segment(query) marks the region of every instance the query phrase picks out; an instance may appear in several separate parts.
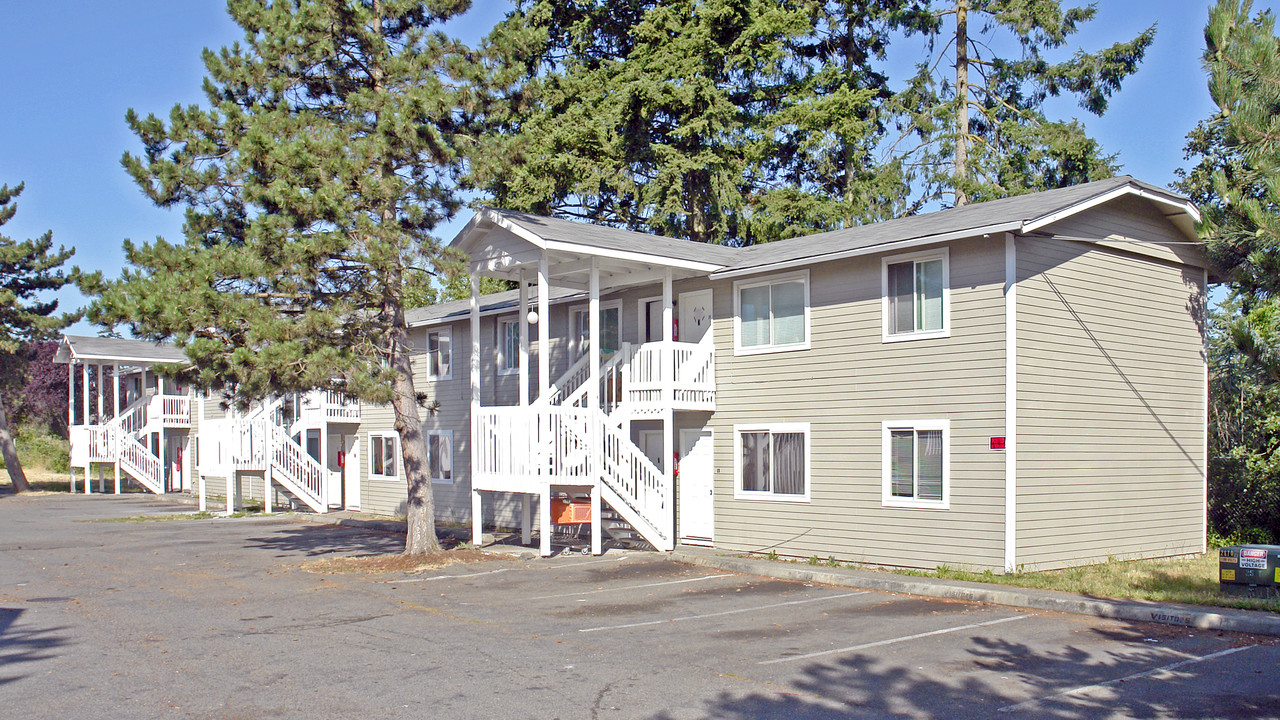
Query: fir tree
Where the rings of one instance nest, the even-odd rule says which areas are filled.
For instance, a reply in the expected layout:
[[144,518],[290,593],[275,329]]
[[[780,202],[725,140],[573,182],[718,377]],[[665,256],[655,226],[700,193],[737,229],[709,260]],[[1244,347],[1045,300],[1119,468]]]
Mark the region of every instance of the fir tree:
[[166,120],[129,113],[126,119],[145,147],[142,156],[125,155],[123,165],[152,200],[162,207],[185,207],[184,242],[124,243],[130,268],[116,281],[99,285],[93,318],[106,324],[127,323],[140,338],[175,340],[192,362],[184,377],[242,406],[273,395],[319,388],[342,392],[393,408],[408,485],[406,554],[438,551],[432,493],[418,407],[427,401],[415,388],[405,313],[408,292],[422,287],[421,276],[450,268],[433,229],[459,209],[454,180],[459,168],[457,142],[468,103],[455,80],[471,68],[468,53],[439,30],[440,24],[466,10],[466,0],[427,3],[404,0],[230,0],[229,14],[246,31],[243,44],[204,53],[206,106],[175,106]]
[[[41,293],[59,289],[74,280],[77,270],[65,271],[62,266],[74,253],[74,249],[59,248],[54,252],[51,230],[38,238],[17,242],[0,233],[0,384],[9,389],[22,385],[27,361],[20,351],[24,344],[48,340],[76,319],[75,315],[57,314],[58,304],[57,299],[43,299]],[[0,450],[16,493],[30,488],[18,458],[11,431],[8,410],[18,406],[14,398],[2,398],[0,402]],[[15,199],[25,188],[20,184],[16,187],[0,186],[0,226],[6,224],[16,213]]]
[[[925,199],[950,196],[956,205],[1111,177],[1118,168],[1077,121],[1050,121],[1042,107],[1047,98],[1068,94],[1078,97],[1081,108],[1100,116],[1124,79],[1134,73],[1155,36],[1154,24],[1134,38],[1093,53],[1077,50],[1068,61],[1052,63],[1047,54],[1066,47],[1072,35],[1096,14],[1095,5],[1063,9],[1059,0],[953,0],[930,7],[938,22],[926,34],[930,50],[941,47],[937,55],[922,63],[896,101],[900,114],[895,152],[915,184],[922,187]],[[1001,57],[994,48],[1009,39],[1019,47],[1020,58]]]

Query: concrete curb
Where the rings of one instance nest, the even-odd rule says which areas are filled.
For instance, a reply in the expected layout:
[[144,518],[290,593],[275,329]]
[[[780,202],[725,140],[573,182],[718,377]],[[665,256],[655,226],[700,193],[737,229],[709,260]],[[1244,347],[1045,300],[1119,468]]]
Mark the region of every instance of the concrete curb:
[[1117,619],[1275,636],[1280,636],[1280,615],[1260,611],[1240,610],[1132,600],[1117,600],[1066,593],[985,584],[914,577],[838,568],[825,568],[775,561],[716,555],[710,552],[676,550],[669,555],[673,560],[698,566],[767,577],[947,599],[952,599]]

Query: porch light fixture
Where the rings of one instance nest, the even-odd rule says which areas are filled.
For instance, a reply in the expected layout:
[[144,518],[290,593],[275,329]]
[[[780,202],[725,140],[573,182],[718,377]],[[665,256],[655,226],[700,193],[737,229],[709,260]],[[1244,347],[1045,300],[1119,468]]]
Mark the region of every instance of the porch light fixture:
[[537,325],[539,318],[538,313],[534,310],[530,310],[527,315],[527,320],[528,324],[533,325]]

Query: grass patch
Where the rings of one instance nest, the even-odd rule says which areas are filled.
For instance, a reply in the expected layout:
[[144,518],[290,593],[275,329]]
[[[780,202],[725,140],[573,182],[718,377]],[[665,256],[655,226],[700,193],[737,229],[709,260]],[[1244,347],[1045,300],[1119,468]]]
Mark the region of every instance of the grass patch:
[[1093,596],[1120,599],[1133,599],[1280,612],[1280,598],[1267,599],[1239,597],[1222,593],[1218,587],[1218,553],[1214,550],[1204,554],[1188,558],[1125,561],[1113,560],[1102,564],[1082,566],[1053,571],[1021,572],[1001,575],[988,571],[976,572],[942,566],[935,571],[902,571],[906,574],[1068,592]]
[[137,523],[211,519],[219,517],[245,517],[251,513],[242,511],[229,516],[216,514],[211,512],[174,513],[166,514],[129,516],[117,518],[96,519],[89,522],[106,523]]
[[383,574],[392,573],[417,574],[425,571],[439,569],[453,565],[483,562],[499,559],[489,554],[467,547],[459,547],[426,556],[409,556],[405,554],[326,558],[306,562],[301,566],[304,571],[317,574]]

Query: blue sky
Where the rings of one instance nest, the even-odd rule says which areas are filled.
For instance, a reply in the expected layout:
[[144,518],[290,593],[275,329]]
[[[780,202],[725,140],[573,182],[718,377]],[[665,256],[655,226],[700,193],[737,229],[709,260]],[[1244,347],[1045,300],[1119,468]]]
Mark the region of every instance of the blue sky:
[[[133,0],[121,4],[75,0],[6,0],[0,22],[0,66],[5,68],[0,119],[0,184],[26,183],[17,214],[0,232],[19,240],[53,230],[55,243],[77,247],[76,264],[117,276],[124,262],[121,244],[126,237],[140,243],[159,236],[180,240],[181,212],[160,210],[147,201],[119,165],[121,155],[141,148],[123,120],[127,109],[164,115],[176,103],[202,102],[202,49],[226,46],[242,37],[239,29],[227,18],[224,5],[213,0]],[[1159,22],[1157,38],[1138,73],[1127,80],[1104,117],[1093,117],[1066,100],[1050,107],[1057,117],[1079,117],[1107,151],[1117,153],[1126,173],[1162,186],[1173,181],[1175,169],[1183,166],[1182,149],[1185,133],[1213,111],[1200,63],[1208,0],[1102,0],[1097,18],[1076,36],[1078,46],[1091,50],[1132,37],[1153,22]],[[479,2],[450,29],[467,41],[481,36],[509,9],[506,2]],[[61,296],[65,308],[77,307],[84,300],[70,289]],[[449,239],[468,219],[465,213],[439,233]],[[82,323],[71,331],[93,335],[97,329]],[[1255,10],[1275,4],[1255,3]]]

